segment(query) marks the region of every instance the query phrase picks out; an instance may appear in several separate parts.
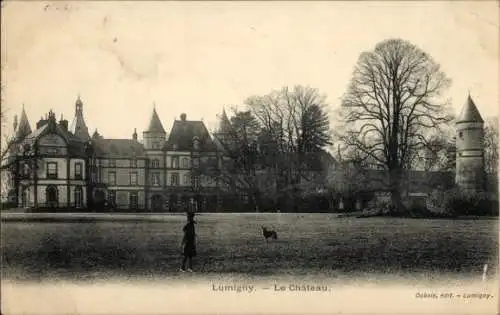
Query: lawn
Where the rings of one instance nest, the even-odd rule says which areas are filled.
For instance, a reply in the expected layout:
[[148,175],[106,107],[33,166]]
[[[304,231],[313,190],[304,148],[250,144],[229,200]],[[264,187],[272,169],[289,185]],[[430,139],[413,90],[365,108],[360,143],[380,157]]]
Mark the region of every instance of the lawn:
[[[203,214],[197,217],[198,253],[195,262],[195,269],[204,274],[223,274],[256,276],[289,275],[296,276],[312,274],[335,277],[343,275],[390,275],[432,277],[436,275],[450,274],[462,276],[481,274],[484,264],[488,264],[492,274],[498,267],[498,220],[434,220],[390,218],[340,218],[327,214]],[[2,279],[23,280],[39,280],[59,278],[90,280],[118,277],[122,278],[175,276],[179,274],[181,230],[186,218],[182,215],[160,215],[157,221],[106,220],[87,222],[2,222],[1,241]],[[262,236],[261,225],[273,228],[278,232],[278,240],[266,242]]]

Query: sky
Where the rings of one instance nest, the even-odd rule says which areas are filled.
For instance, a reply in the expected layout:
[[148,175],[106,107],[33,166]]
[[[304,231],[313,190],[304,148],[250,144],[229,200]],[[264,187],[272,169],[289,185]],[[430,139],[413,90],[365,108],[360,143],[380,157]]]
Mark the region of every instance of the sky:
[[96,128],[105,138],[131,138],[135,127],[141,137],[155,107],[167,132],[181,113],[186,113],[188,120],[203,120],[211,131],[215,128],[217,116],[225,108],[241,105],[248,96],[266,94],[283,86],[303,85],[315,88],[326,95],[331,110],[338,108],[360,53],[374,49],[377,43],[389,38],[401,38],[412,42],[434,58],[453,82],[444,95],[451,99],[454,111],[458,114],[469,92],[484,118],[498,115],[499,99],[499,5],[497,1],[411,2],[334,2],[192,2],[188,3],[139,1],[133,2],[33,2],[16,1],[3,3],[1,32],[2,92],[3,106],[10,119],[7,130],[11,128],[13,115],[21,113],[23,103],[33,129],[38,120],[51,109],[71,122],[74,112],[74,104],[79,94],[84,104],[84,115],[91,134]]

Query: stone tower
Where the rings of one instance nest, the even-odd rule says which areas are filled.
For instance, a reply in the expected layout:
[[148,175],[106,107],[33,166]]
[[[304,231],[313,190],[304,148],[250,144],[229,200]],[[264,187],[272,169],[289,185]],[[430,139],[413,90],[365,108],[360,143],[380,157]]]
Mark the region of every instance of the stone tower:
[[153,112],[151,118],[148,129],[143,132],[143,145],[146,150],[161,150],[165,142],[166,138],[166,132],[160,120],[155,108],[153,108]]
[[466,191],[473,192],[483,191],[485,183],[484,160],[484,122],[477,108],[469,94],[465,104],[456,122],[456,176],[455,180],[458,187]]

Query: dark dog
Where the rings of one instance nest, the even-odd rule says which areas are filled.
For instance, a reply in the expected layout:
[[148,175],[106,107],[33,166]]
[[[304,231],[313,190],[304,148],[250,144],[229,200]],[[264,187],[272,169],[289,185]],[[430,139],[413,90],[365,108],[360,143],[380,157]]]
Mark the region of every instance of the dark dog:
[[269,238],[275,239],[276,240],[277,239],[277,235],[276,231],[272,230],[268,230],[266,227],[262,226],[263,236],[264,236],[266,241],[268,241]]

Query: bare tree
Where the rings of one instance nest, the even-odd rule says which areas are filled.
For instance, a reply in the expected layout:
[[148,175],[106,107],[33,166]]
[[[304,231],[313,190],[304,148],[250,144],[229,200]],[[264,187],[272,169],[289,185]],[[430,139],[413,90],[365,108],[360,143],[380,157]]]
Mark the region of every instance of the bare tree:
[[257,119],[263,129],[264,136],[260,139],[265,143],[261,144],[273,158],[268,160],[273,165],[267,165],[273,168],[279,179],[278,184],[280,190],[297,190],[302,180],[311,180],[308,169],[311,156],[320,151],[327,145],[331,144],[331,138],[329,122],[327,111],[326,97],[320,94],[316,89],[300,86],[295,86],[291,89],[286,87],[263,96],[255,96],[248,98],[245,102]]
[[439,65],[427,54],[411,43],[400,39],[389,39],[377,44],[373,51],[361,53],[354,70],[352,79],[342,102],[341,116],[345,125],[345,133],[341,136],[347,146],[355,146],[362,154],[362,159],[370,158],[386,171],[389,179],[388,188],[390,193],[394,211],[403,210],[401,199],[401,182],[405,172],[411,165],[411,160],[415,153],[428,145],[428,140],[430,132],[439,132],[441,126],[452,120],[445,102],[440,102],[441,95],[451,82],[441,70]]
[[218,131],[214,133],[214,137],[218,145],[221,152],[221,162],[218,166],[214,165],[210,167],[205,168],[205,174],[217,179],[223,186],[228,188],[239,195],[244,195],[249,197],[253,207],[257,212],[261,207],[261,191],[259,183],[259,153],[257,145],[257,141],[260,131],[260,127],[257,121],[250,111],[239,111],[233,110],[233,114],[230,120],[225,114],[221,117],[221,121],[226,124],[226,129]]
[[414,152],[414,157],[411,162],[411,168],[414,169],[426,171],[440,171],[455,172],[456,155],[456,138],[453,134],[451,128],[446,132],[440,132],[429,135],[425,146],[420,150]]
[[491,174],[498,174],[498,154],[499,156],[498,147],[498,133],[499,135],[498,126],[498,118],[487,119],[484,130],[485,164],[485,169],[486,173]]

